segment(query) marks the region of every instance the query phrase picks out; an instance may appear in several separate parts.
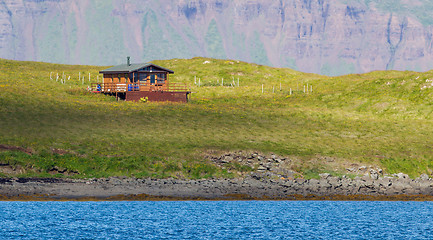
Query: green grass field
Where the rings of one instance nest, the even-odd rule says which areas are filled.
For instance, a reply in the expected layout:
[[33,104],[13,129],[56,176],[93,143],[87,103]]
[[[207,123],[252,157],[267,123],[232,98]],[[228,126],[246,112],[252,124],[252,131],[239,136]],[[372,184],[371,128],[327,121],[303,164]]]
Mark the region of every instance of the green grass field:
[[[389,173],[403,172],[415,177],[423,173],[431,174],[433,169],[433,71],[423,73],[411,72],[384,71],[336,77],[329,77],[235,61],[197,58],[187,60],[179,59],[152,62],[175,71],[170,80],[189,84],[193,93],[189,103],[136,103],[119,101],[107,96],[87,93],[89,72],[95,83],[98,71],[106,67],[60,65],[43,63],[0,60],[0,144],[34,149],[34,153],[30,155],[17,151],[0,151],[0,163],[14,167],[21,166],[24,171],[18,176],[53,176],[48,171],[54,167],[79,172],[73,177],[102,177],[115,176],[196,178],[219,177],[236,177],[238,172],[218,168],[204,159],[209,153],[220,154],[231,151],[255,151],[263,153],[275,153],[296,159],[296,170],[303,173],[340,172],[350,163],[379,166]],[[322,157],[333,157],[339,164],[332,166],[318,160]],[[67,76],[65,85],[56,80],[57,74]],[[313,92],[304,93],[304,87],[308,85]],[[194,84],[195,77],[200,80],[200,87]],[[78,80],[79,72],[86,80]],[[53,149],[57,149],[64,154],[53,153]],[[224,77],[224,86],[220,85]]]

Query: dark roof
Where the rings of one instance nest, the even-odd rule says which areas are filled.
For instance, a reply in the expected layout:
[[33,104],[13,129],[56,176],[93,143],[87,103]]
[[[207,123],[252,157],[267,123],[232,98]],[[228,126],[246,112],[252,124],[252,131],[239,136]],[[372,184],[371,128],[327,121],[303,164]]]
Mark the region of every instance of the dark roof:
[[174,73],[175,72],[171,70],[151,63],[144,63],[140,64],[131,64],[129,65],[125,64],[114,66],[110,68],[101,71],[98,73],[128,73],[136,71],[142,68],[145,68],[151,66],[158,68],[162,70],[170,73]]

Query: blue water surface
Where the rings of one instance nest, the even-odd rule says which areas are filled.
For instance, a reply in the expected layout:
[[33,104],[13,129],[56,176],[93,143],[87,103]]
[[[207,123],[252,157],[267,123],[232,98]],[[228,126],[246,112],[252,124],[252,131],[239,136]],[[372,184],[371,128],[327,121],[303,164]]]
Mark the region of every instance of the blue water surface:
[[0,202],[0,239],[7,239],[433,239],[433,202],[368,202],[310,201],[206,201],[152,202],[148,201],[136,202]]

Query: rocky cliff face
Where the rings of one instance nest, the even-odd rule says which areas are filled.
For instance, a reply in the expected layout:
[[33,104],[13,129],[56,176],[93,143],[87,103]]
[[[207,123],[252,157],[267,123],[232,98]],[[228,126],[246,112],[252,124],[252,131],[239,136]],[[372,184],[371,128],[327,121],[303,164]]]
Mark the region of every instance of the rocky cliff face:
[[334,75],[389,69],[406,70],[428,70],[433,68],[432,20],[424,16],[433,5],[426,0],[411,1],[399,0],[332,1],[327,0],[178,0],[0,0],[0,58],[79,64],[110,65],[122,63],[128,54],[136,62],[157,59],[186,58],[201,56],[236,59],[281,67],[288,67],[303,71]]

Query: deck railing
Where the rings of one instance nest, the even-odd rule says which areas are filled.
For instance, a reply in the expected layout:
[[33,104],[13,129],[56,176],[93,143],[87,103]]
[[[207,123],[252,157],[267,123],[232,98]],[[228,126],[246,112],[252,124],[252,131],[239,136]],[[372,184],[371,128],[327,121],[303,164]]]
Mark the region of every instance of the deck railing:
[[188,86],[184,84],[177,83],[159,84],[152,85],[147,83],[92,83],[91,86],[90,91],[94,92],[109,93],[122,92],[145,91],[157,91],[178,92],[188,92],[189,90]]

